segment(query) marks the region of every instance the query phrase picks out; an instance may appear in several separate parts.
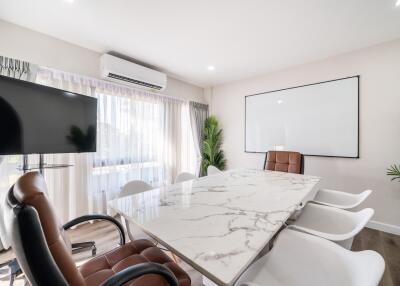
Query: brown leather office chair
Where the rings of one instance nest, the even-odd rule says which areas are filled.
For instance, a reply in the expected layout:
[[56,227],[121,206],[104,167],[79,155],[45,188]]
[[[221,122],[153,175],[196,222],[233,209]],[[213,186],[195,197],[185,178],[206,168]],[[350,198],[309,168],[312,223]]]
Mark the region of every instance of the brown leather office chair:
[[298,152],[286,151],[268,151],[265,158],[264,166],[264,170],[268,170],[286,172],[291,173],[304,174],[304,156]]
[[[178,286],[190,286],[191,282],[188,275],[161,250],[148,240],[137,240],[125,244],[125,236],[121,224],[111,217],[103,215],[87,215],[76,219],[62,226],[56,216],[53,209],[45,195],[46,191],[46,185],[42,176],[35,171],[22,176],[10,190],[7,197],[7,232],[12,241],[12,247],[19,263],[24,273],[31,285],[49,285],[56,286],[60,285],[87,286],[101,285],[106,286],[116,285],[137,286],[164,286],[169,285]],[[115,224],[120,233],[120,246],[102,255],[96,257],[85,263],[78,269],[73,261],[71,253],[71,245],[65,233],[65,229],[82,222],[96,219],[105,219]]]

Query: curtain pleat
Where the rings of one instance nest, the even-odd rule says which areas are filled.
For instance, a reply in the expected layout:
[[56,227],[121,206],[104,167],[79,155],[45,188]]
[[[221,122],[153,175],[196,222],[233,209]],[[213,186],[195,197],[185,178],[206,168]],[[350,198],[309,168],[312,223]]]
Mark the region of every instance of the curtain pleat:
[[209,114],[209,110],[208,105],[195,102],[189,102],[190,114],[190,118],[191,128],[197,156],[197,164],[196,175],[200,174],[200,167],[202,156],[202,150],[203,130],[205,121]]
[[28,62],[23,61],[16,59],[0,56],[0,75],[6,76],[23,80],[30,81],[35,81],[37,66]]
[[97,202],[97,208],[102,207],[101,198],[105,192],[108,199],[116,198],[123,184],[131,180],[144,180],[155,187],[171,183],[175,178],[178,172],[184,171],[195,172],[195,153],[193,140],[181,137],[183,132],[192,139],[188,129],[190,129],[188,103],[183,101],[164,97],[143,91],[139,91],[131,89],[111,89],[97,88],[96,93],[99,100],[98,122],[99,126],[98,133],[98,152],[94,154],[95,170],[93,194]]

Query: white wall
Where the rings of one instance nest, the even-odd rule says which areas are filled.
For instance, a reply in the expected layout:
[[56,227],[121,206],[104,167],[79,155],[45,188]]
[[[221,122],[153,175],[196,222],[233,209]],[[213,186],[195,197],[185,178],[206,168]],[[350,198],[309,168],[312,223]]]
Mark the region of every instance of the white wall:
[[[99,77],[99,60],[100,54],[96,52],[66,42],[22,27],[0,20],[0,55],[10,57],[27,61],[44,66],[61,70],[80,74],[97,78]],[[167,95],[204,103],[206,102],[203,92],[203,88],[189,84],[179,80],[169,77],[167,87],[162,93]]]
[[262,76],[214,87],[212,92],[211,107],[212,112],[219,119],[225,135],[224,147],[230,168],[241,167],[262,168],[264,155],[258,154],[249,154],[244,152],[244,96],[251,94],[355,75],[360,75],[360,159],[327,158],[321,157],[305,157],[305,173],[322,176],[326,187],[352,192],[359,192],[367,188],[374,189],[373,193],[363,206],[369,206],[374,208],[376,212],[373,220],[379,222],[396,226],[388,230],[399,232],[400,228],[400,182],[392,182],[386,175],[386,168],[393,163],[400,164],[400,40],[398,40],[325,60]]

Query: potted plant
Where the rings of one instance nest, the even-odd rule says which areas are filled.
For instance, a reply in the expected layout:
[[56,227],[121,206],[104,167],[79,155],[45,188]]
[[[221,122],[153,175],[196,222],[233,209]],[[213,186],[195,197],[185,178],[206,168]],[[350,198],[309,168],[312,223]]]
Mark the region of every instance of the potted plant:
[[205,121],[203,132],[202,156],[201,169],[201,175],[206,175],[208,166],[212,165],[216,167],[221,170],[224,170],[226,166],[226,161],[223,150],[221,150],[221,146],[223,141],[223,131],[219,128],[217,120],[215,116],[209,116]]
[[395,164],[391,166],[387,169],[387,174],[388,176],[392,176],[392,181],[395,180],[399,180],[400,182],[400,165],[398,166]]

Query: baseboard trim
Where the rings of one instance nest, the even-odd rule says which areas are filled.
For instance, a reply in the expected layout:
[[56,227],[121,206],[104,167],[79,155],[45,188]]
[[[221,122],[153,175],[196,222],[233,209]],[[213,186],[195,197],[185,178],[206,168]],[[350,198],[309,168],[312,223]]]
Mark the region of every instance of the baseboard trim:
[[370,221],[367,225],[368,228],[374,229],[385,232],[397,235],[400,235],[400,226],[393,225],[380,222],[376,221]]

